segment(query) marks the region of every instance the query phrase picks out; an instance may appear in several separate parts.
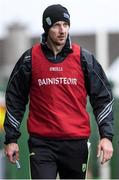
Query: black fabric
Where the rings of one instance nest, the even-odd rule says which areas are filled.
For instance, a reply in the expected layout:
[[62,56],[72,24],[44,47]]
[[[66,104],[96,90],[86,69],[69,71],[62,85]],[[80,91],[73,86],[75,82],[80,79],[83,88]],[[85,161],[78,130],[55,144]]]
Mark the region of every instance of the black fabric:
[[[5,116],[4,127],[5,133],[6,131],[5,140],[5,144],[13,143],[17,143],[17,139],[19,138],[21,134],[19,130],[20,128],[20,124],[23,118],[26,107],[27,104],[29,99],[28,96],[30,90],[31,76],[31,49],[29,49],[23,54],[17,62],[10,76],[7,87],[6,92],[6,106],[7,110]],[[13,121],[15,119],[17,120],[17,124]],[[12,120],[12,121],[10,120],[11,118]]]
[[30,158],[31,171],[31,175],[32,179],[56,179],[57,173],[58,173],[60,178],[63,179],[85,179],[86,171],[87,160],[88,158],[88,153],[87,140],[54,140],[42,138],[30,137],[28,144],[29,144]]
[[[112,140],[114,133],[113,128],[114,124],[114,120],[112,107],[114,99],[113,96],[111,89],[111,87],[106,75],[102,67],[92,54],[88,51],[82,48],[81,51],[81,61],[82,67],[84,74],[86,89],[89,96],[90,103],[93,109],[93,112],[97,122],[100,134],[100,138],[107,138],[112,141]],[[101,112],[102,119],[100,122],[99,117]]]
[[68,10],[66,8],[59,4],[55,4],[57,5],[52,5],[47,7],[44,12],[43,15],[42,21],[44,30],[47,34],[49,29],[49,28],[53,26],[52,25],[58,21],[63,21],[67,22],[70,26],[70,16]]

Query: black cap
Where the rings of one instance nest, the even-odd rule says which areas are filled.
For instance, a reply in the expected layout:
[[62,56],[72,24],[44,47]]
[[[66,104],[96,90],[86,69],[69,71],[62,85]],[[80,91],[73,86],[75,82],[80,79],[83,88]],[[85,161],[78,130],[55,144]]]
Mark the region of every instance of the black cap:
[[44,12],[43,15],[42,22],[45,33],[48,33],[50,27],[52,27],[52,25],[58,21],[64,21],[68,23],[70,27],[70,15],[67,9],[61,5],[59,4],[55,4],[57,5],[52,5],[47,7]]

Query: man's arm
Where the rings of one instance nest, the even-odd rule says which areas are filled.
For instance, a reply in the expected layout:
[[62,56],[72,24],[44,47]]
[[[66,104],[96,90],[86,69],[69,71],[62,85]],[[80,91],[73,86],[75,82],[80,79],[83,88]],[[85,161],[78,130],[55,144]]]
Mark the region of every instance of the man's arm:
[[19,157],[19,149],[17,144],[17,140],[20,136],[21,135],[20,130],[19,132],[21,122],[23,118],[24,113],[28,102],[29,91],[30,87],[31,75],[31,50],[27,50],[21,57],[16,64],[9,79],[9,80],[6,91],[6,112],[4,124],[5,136],[5,145],[6,143],[5,149],[5,153],[8,157],[11,162],[15,162],[15,160],[13,160],[13,154],[15,154],[17,160]]
[[97,156],[100,156],[102,150],[103,153],[102,162],[102,164],[111,158],[113,150],[112,144],[113,132],[113,114],[112,110],[113,98],[111,88],[108,80],[102,67],[101,66],[94,57],[94,56],[87,51],[83,50],[82,51],[82,56],[83,70],[85,71],[84,76],[85,76],[86,86],[90,101],[91,105],[92,105],[93,111],[94,114],[98,125],[100,136],[100,140],[98,148],[98,152]]

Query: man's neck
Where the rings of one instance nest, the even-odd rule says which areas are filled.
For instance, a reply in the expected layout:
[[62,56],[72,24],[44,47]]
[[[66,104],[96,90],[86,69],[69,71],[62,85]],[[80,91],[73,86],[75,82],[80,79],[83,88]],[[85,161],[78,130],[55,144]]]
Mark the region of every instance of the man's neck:
[[62,48],[63,50],[64,45],[54,45],[51,41],[47,41],[47,45],[53,52],[56,57],[58,53],[61,52]]

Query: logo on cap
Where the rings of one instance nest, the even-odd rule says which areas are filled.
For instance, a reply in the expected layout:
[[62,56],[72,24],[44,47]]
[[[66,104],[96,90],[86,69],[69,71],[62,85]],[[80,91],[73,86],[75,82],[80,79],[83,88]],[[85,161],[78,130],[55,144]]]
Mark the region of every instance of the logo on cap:
[[68,19],[70,19],[70,17],[67,13],[63,13],[64,17]]
[[47,23],[50,27],[52,23],[50,17],[47,17],[46,20]]
[[84,162],[82,165],[82,172],[85,172],[87,167],[87,166]]

